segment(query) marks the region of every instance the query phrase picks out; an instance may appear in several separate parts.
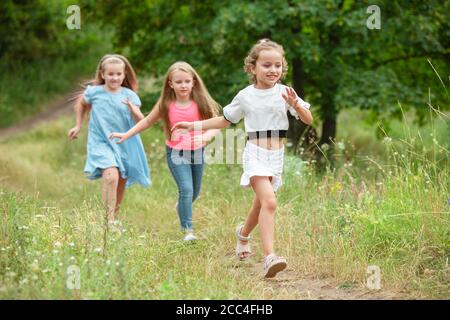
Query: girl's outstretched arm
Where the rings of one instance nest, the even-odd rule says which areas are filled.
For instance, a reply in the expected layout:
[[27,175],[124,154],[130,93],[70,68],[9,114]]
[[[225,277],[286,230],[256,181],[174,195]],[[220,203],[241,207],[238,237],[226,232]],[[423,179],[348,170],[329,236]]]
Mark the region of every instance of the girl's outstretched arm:
[[174,125],[171,129],[171,131],[173,131],[177,129],[187,129],[188,131],[199,130],[222,129],[228,127],[230,124],[230,122],[226,120],[223,116],[217,116],[219,117],[215,117],[205,120],[201,121],[187,122],[179,122]]
[[69,130],[68,134],[68,138],[71,140],[77,139],[77,136],[81,129],[84,116],[84,115],[90,106],[91,105],[86,104],[83,98],[83,96],[80,96],[77,100],[74,107],[76,115],[76,126]]
[[136,125],[125,133],[118,133],[114,132],[110,134],[109,139],[119,138],[119,140],[115,143],[119,144],[123,142],[129,138],[137,134],[150,127],[160,118],[159,105],[160,104],[156,104],[148,115],[137,123]]

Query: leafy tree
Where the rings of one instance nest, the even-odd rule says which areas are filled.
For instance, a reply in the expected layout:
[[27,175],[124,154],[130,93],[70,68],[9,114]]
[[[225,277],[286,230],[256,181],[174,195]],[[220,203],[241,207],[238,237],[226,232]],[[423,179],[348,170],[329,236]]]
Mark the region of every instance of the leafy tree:
[[[337,125],[336,120],[340,110],[351,107],[372,110],[374,121],[387,120],[394,116],[399,116],[398,101],[417,110],[418,119],[423,121],[428,99],[428,87],[433,88],[433,101],[448,110],[448,94],[443,90],[427,60],[431,60],[440,71],[448,72],[450,32],[449,21],[450,3],[434,0],[426,1],[393,1],[381,0],[372,2],[347,0],[283,1],[196,1],[120,1],[108,0],[97,5],[105,23],[114,25],[117,29],[117,47],[122,48],[129,47],[132,61],[151,74],[159,77],[175,60],[187,60],[199,71],[215,98],[224,105],[249,82],[242,69],[243,60],[251,46],[260,38],[267,37],[284,45],[290,67],[288,80],[299,94],[312,104],[316,119],[321,120],[321,135],[319,145],[328,144],[336,137]],[[381,12],[381,29],[369,30],[365,23],[370,16],[366,9],[373,4],[378,5]],[[290,137],[296,147],[305,128],[300,122],[291,120]]]

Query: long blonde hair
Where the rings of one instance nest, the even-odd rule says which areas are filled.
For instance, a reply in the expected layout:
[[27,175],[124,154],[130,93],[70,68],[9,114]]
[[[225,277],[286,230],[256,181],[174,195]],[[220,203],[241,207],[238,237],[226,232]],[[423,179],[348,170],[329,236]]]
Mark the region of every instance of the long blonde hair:
[[202,120],[211,118],[217,116],[219,113],[219,105],[210,95],[201,78],[189,63],[182,61],[178,61],[170,66],[164,78],[161,94],[156,106],[159,108],[161,118],[163,122],[163,126],[166,137],[170,136],[169,106],[169,104],[176,99],[175,91],[170,87],[169,82],[171,79],[173,72],[178,71],[184,71],[192,76],[194,83],[191,95],[192,100],[197,103]]
[[97,67],[97,68],[94,80],[91,82],[95,85],[101,85],[105,83],[105,81],[101,75],[105,68],[106,63],[124,64],[124,69],[125,77],[122,86],[126,87],[132,90],[137,93],[138,87],[137,78],[135,72],[127,58],[121,55],[117,54],[105,54],[101,59]]
[[244,60],[244,69],[248,76],[250,81],[255,84],[257,82],[256,77],[252,72],[252,68],[256,66],[256,62],[259,57],[260,52],[264,50],[272,50],[274,49],[281,53],[282,57],[282,76],[279,78],[282,79],[287,74],[288,68],[288,64],[285,58],[285,53],[283,47],[279,44],[275,42],[268,39],[260,39],[250,50],[247,57]]
[[105,69],[105,65],[108,63],[124,64],[124,69],[125,77],[122,86],[126,87],[132,90],[137,93],[138,89],[138,84],[136,74],[130,63],[127,58],[121,55],[117,54],[105,54],[100,60],[97,67],[94,79],[88,80],[82,85],[83,89],[75,94],[69,101],[75,100],[75,103],[74,107],[76,108],[77,104],[81,103],[86,107],[90,106],[83,104],[83,93],[85,88],[89,85],[101,85],[105,83],[105,81],[102,77],[102,73]]

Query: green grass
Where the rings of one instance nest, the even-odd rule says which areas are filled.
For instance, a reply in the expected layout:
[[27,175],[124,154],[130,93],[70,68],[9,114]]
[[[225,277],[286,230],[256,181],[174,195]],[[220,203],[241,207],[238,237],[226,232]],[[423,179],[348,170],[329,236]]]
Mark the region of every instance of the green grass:
[[[201,240],[192,245],[183,244],[175,209],[176,187],[166,165],[162,130],[158,126],[145,132],[143,138],[154,183],[150,189],[135,187],[128,189],[120,216],[125,231],[121,233],[110,232],[105,226],[104,215],[100,202],[100,181],[87,181],[82,174],[85,156],[86,126],[78,140],[69,143],[65,133],[73,124],[73,119],[63,119],[2,143],[0,147],[1,214],[0,259],[0,297],[20,299],[222,299],[308,298],[295,287],[296,281],[308,275],[329,279],[339,288],[364,287],[368,276],[365,271],[370,264],[381,268],[383,290],[404,291],[411,298],[450,298],[449,268],[450,240],[450,208],[448,204],[450,173],[448,162],[450,158],[445,131],[448,121],[444,118],[434,118],[432,127],[422,128],[422,141],[413,126],[409,126],[409,137],[401,134],[391,140],[378,141],[368,135],[364,137],[374,146],[365,158],[356,147],[361,160],[350,166],[347,161],[325,174],[316,174],[313,162],[303,162],[290,155],[286,156],[283,188],[279,191],[275,250],[288,258],[291,282],[263,281],[259,275],[262,256],[256,229],[252,243],[255,254],[250,263],[239,264],[234,257],[234,227],[245,218],[253,196],[251,190],[239,188],[240,165],[210,165],[206,168],[201,196],[194,206],[194,223]],[[66,285],[67,269],[72,264],[81,269],[81,290],[70,290]],[[342,159],[354,140],[350,131],[342,149],[337,150],[336,159]],[[424,138],[426,132],[433,133],[435,139]]]

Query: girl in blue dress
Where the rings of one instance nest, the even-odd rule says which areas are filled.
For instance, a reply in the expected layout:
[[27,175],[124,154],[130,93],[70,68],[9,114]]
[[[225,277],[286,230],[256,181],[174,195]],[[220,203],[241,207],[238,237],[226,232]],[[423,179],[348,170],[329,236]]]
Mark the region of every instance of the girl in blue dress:
[[146,157],[140,136],[136,135],[120,145],[113,142],[108,138],[111,133],[127,131],[145,117],[140,110],[141,102],[137,94],[137,82],[135,72],[126,58],[120,55],[106,55],[100,60],[94,81],[85,90],[75,106],[76,114],[76,126],[69,131],[68,135],[71,140],[76,139],[82,125],[83,117],[86,111],[91,110],[89,121],[86,164],[84,170],[87,178],[92,179],[102,178],[102,195],[103,203],[106,209],[109,222],[113,223],[124,196],[125,188],[137,183],[145,187],[151,184],[150,175]]

